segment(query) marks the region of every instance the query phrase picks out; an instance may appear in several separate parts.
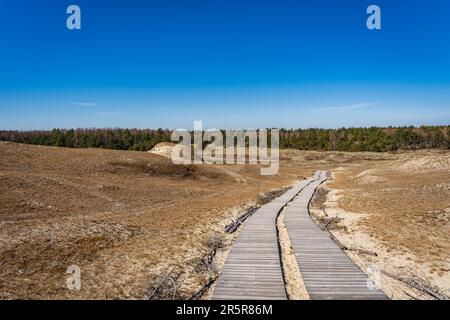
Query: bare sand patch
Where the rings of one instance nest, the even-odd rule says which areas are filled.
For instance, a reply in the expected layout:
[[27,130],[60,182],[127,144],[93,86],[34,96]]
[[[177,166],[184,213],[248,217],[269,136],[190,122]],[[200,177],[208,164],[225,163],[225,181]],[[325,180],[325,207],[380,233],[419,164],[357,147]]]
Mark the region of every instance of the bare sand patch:
[[[398,160],[391,161],[379,165],[375,163],[348,167],[334,172],[335,179],[324,187],[329,191],[325,200],[312,206],[312,211],[318,220],[326,214],[328,218],[338,218],[340,227],[330,230],[336,238],[347,247],[355,250],[347,250],[348,255],[367,273],[374,273],[386,294],[395,299],[431,299],[432,297],[386,275],[412,275],[433,285],[443,292],[447,292],[450,287],[450,230],[449,219],[450,193],[447,185],[450,178],[450,168],[447,161],[448,155],[441,152],[430,152],[421,154],[409,153],[400,155]],[[381,184],[379,179],[366,180],[361,184],[361,177],[374,176],[382,177]],[[386,274],[374,272],[372,270],[385,270]],[[364,251],[375,252],[376,256],[364,253]]]
[[290,300],[309,300],[309,295],[307,291],[301,275],[294,251],[292,247],[288,232],[287,231],[285,223],[285,210],[284,208],[277,219],[277,224],[279,240],[281,252],[283,271],[285,285],[288,296]]
[[171,158],[172,151],[175,145],[174,143],[166,142],[161,142],[156,145],[149,151],[150,153],[163,156],[167,158]]

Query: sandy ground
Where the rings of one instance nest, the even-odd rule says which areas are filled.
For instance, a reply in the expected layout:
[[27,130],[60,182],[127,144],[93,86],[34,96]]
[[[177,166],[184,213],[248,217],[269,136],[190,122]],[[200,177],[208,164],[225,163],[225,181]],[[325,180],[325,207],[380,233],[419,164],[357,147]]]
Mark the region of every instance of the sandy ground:
[[[0,298],[38,298],[139,299],[148,297],[152,289],[170,269],[175,274],[183,273],[178,280],[177,297],[187,298],[205,283],[205,274],[200,261],[209,251],[212,239],[224,236],[224,227],[245,207],[256,202],[260,194],[291,184],[302,176],[309,176],[314,169],[309,166],[284,166],[276,177],[262,177],[257,166],[176,166],[164,157],[148,153],[94,149],[69,149],[24,145],[0,142]],[[81,268],[82,287],[80,291],[67,290],[67,268],[71,264]]]
[[285,209],[283,209],[277,220],[278,235],[282,258],[282,263],[284,279],[287,295],[290,300],[309,300],[309,295],[303,280],[289,236],[285,223]]
[[170,158],[172,153],[173,147],[176,145],[173,143],[167,142],[163,142],[158,144],[151,150],[148,152],[150,153],[163,156],[169,158]]
[[[385,292],[393,299],[432,299],[430,295],[414,289],[391,277],[396,276],[420,279],[448,294],[450,285],[450,152],[421,151],[399,154],[396,159],[377,163],[352,165],[344,165],[333,170],[333,180],[323,187],[326,191],[319,191],[311,206],[313,215],[324,222],[332,220],[330,231],[347,247],[354,250],[347,251],[353,260],[376,281]],[[375,252],[378,256],[368,254],[359,249]]]
[[[277,176],[261,177],[258,166],[179,166],[162,156],[151,153],[94,149],[68,149],[24,145],[0,142],[0,299],[24,298],[29,299],[145,299],[169,272],[176,281],[176,292],[168,290],[162,298],[188,298],[205,284],[210,273],[205,267],[204,260],[216,240],[221,241],[212,268],[220,270],[236,235],[224,234],[224,227],[242,213],[246,207],[258,202],[264,193],[288,186],[319,169],[330,169],[337,179],[326,186],[337,192],[327,194],[327,206],[350,213],[344,217],[350,233],[338,232],[339,236],[365,249],[375,245],[384,263],[395,261],[402,265],[403,261],[422,266],[424,272],[445,287],[448,279],[448,210],[449,206],[448,169],[438,169],[447,164],[443,159],[449,155],[432,152],[396,154],[282,151],[280,172]],[[81,290],[68,290],[66,268],[76,264],[81,270]],[[422,173],[408,174],[410,166],[422,168]],[[367,170],[383,170],[374,174],[361,174]],[[400,172],[399,165],[403,170],[399,176],[391,176],[392,172]]]

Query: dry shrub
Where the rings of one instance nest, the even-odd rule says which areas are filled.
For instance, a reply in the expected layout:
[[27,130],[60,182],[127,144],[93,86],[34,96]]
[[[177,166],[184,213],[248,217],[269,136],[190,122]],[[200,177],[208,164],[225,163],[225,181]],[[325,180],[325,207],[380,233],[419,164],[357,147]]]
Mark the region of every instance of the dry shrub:
[[327,230],[338,230],[345,233],[347,232],[347,227],[339,223],[343,220],[342,218],[334,217],[317,217],[318,221],[321,226]]
[[326,157],[326,155],[322,153],[307,153],[309,154],[305,155],[304,159],[308,161],[320,160],[324,160]]
[[201,168],[198,166],[191,164],[187,165],[179,164],[173,164],[170,160],[162,159],[160,161],[128,160],[114,160],[109,162],[105,168],[105,172],[116,174],[130,174],[143,175],[155,177],[187,178],[209,178],[211,179],[225,176],[218,171],[209,169],[204,166]]
[[318,188],[311,201],[311,206],[314,207],[324,210],[325,209],[325,205],[324,205],[327,199],[327,195],[329,194],[329,190],[322,188]]

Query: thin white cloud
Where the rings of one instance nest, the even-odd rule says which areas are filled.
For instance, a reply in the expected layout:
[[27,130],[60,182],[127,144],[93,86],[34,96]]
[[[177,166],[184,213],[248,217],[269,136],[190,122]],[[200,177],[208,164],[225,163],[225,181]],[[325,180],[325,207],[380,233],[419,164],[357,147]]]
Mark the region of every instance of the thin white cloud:
[[98,106],[98,103],[92,102],[75,102],[72,104],[76,106],[87,107],[93,107]]
[[327,107],[317,108],[312,108],[308,110],[313,111],[331,111],[344,112],[350,110],[360,109],[365,108],[377,106],[381,106],[383,104],[379,103],[358,103],[360,104],[355,104],[340,106]]

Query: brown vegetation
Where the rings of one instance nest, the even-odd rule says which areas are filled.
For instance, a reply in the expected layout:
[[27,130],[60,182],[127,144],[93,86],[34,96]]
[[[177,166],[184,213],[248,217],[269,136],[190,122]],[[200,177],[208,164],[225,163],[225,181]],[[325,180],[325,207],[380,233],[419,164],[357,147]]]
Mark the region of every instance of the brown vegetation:
[[[319,193],[327,217],[322,222],[349,248],[379,252],[378,257],[368,256],[394,266],[417,266],[445,289],[449,273],[449,179],[448,154],[431,151],[393,154],[383,153],[355,153],[282,150],[280,174],[272,177],[261,176],[258,166],[229,165],[225,166],[190,166],[174,165],[169,159],[151,153],[94,149],[69,149],[0,142],[0,298],[7,299],[17,298],[100,299],[148,298],[163,280],[165,298],[172,298],[172,280],[176,279],[176,297],[184,299],[191,297],[207,283],[211,275],[209,268],[219,268],[237,233],[227,234],[224,228],[238,218],[252,205],[257,205],[279,194],[283,188],[304,177],[310,176],[316,169],[330,169],[337,180],[330,185],[330,193]],[[82,290],[71,291],[66,288],[66,268],[73,264],[79,265],[82,273]],[[208,264],[213,239],[220,239],[221,246],[213,264]],[[332,204],[346,209],[337,218]]]
[[[435,286],[445,292],[450,286],[450,153],[443,151],[417,151],[398,154],[396,158],[374,163],[361,163],[350,165],[343,165],[334,171],[336,180],[327,185],[328,193],[325,200],[319,199],[313,203],[313,210],[319,221],[330,219],[338,219],[336,228],[332,229],[333,234],[348,247],[379,253],[376,257],[361,253],[356,259],[362,258],[361,264],[382,266],[383,273],[384,289],[395,298],[434,298],[428,294],[401,285],[398,279],[409,279],[410,284],[430,282],[430,287]],[[392,282],[388,275],[398,280]],[[418,278],[412,282],[412,274]]]
[[[190,166],[175,165],[168,159],[150,153],[93,149],[70,149],[23,145],[0,141],[0,298],[145,298],[151,290],[170,269],[191,271],[178,289],[179,298],[187,298],[205,283],[205,274],[197,271],[198,261],[209,252],[211,239],[217,234],[223,234],[224,227],[241,212],[232,208],[256,204],[259,195],[292,183],[300,175],[310,175],[311,169],[286,167],[275,177],[261,177],[257,166]],[[79,265],[82,273],[82,291],[69,291],[66,286],[66,268],[73,264]]]

